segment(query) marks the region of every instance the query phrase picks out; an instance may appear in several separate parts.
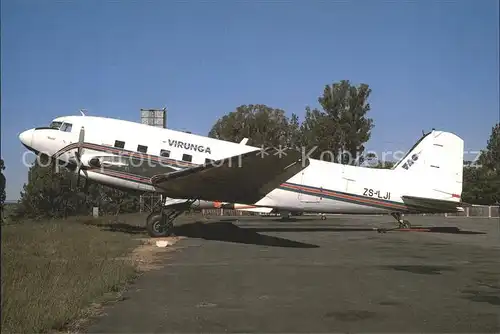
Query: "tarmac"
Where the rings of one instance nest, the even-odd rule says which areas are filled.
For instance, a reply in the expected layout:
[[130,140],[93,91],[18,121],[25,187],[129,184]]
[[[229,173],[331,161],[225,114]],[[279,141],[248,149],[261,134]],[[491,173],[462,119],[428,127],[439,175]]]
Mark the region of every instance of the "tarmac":
[[144,274],[125,295],[124,300],[104,309],[105,314],[91,325],[87,332],[113,333],[228,332],[289,333],[306,332],[429,332],[500,333],[500,224],[498,219],[426,217],[408,217],[412,224],[430,227],[430,232],[405,231],[375,232],[374,227],[393,227],[394,221],[390,216],[331,216],[325,221],[314,215],[283,222],[274,217],[260,218],[215,217],[208,222],[185,222],[176,229],[176,235],[184,237],[161,259],[163,267]]

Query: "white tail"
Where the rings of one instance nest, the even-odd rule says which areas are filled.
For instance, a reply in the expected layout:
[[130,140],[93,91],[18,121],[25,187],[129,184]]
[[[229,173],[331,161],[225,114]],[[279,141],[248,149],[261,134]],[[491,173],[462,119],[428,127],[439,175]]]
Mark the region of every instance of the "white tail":
[[423,197],[443,200],[460,201],[462,192],[463,170],[464,140],[454,134],[447,132],[433,131],[423,136],[413,147],[406,156],[397,163],[393,168],[403,173],[408,173],[408,181],[411,185],[410,187],[416,191]]

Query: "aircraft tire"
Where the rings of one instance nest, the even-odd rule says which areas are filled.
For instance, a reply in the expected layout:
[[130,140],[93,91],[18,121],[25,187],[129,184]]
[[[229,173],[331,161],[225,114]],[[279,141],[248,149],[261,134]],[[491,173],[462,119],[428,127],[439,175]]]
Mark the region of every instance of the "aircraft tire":
[[156,238],[159,237],[165,237],[170,235],[173,227],[173,222],[162,222],[162,218],[165,219],[167,218],[163,218],[160,212],[152,212],[148,217],[146,221],[146,229],[150,237]]

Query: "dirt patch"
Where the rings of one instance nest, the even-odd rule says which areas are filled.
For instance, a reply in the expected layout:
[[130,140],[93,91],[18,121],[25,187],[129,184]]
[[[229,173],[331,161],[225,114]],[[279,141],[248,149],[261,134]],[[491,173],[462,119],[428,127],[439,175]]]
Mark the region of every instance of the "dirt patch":
[[[131,259],[134,263],[140,272],[146,272],[152,270],[159,269],[163,267],[163,263],[161,255],[179,248],[174,245],[180,240],[184,237],[166,237],[164,238],[144,238],[140,239],[141,245],[134,249],[131,255]],[[164,247],[157,246],[163,242],[167,242],[169,244]]]

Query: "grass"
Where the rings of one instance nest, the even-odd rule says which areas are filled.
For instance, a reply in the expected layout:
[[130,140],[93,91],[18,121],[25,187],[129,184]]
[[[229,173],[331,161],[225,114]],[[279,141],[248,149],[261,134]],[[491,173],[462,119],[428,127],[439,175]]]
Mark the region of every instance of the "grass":
[[2,224],[11,223],[12,221],[11,217],[17,209],[18,205],[17,203],[5,203],[1,209],[3,211],[1,212],[0,213],[2,217]]
[[134,263],[128,255],[141,243],[130,234],[103,230],[98,227],[86,224],[80,219],[71,219],[64,221],[55,221],[33,222],[2,226],[1,293],[1,320],[2,332],[42,332],[66,330],[74,324],[75,319],[84,318],[92,315],[89,307],[94,303],[104,302],[117,298],[127,282],[134,278],[137,272]]

